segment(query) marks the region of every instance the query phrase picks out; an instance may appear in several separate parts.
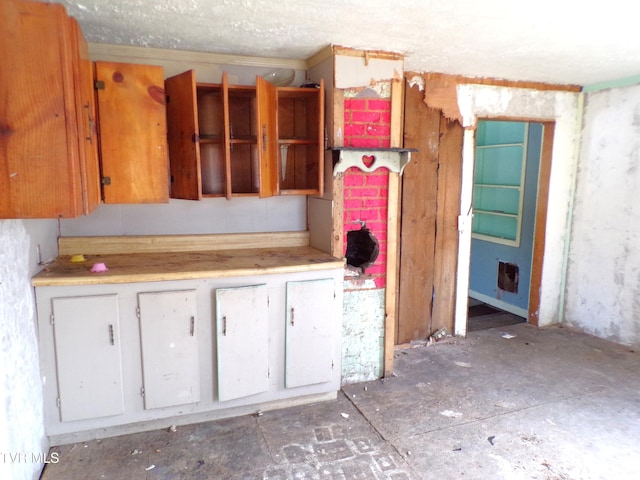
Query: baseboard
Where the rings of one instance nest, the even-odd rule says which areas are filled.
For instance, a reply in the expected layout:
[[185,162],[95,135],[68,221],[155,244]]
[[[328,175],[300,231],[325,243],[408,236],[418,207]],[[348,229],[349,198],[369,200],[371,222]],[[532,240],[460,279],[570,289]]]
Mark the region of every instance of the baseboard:
[[473,298],[494,307],[499,309],[527,319],[528,317],[528,312],[526,309],[512,305],[503,301],[480,293],[469,289],[469,297]]

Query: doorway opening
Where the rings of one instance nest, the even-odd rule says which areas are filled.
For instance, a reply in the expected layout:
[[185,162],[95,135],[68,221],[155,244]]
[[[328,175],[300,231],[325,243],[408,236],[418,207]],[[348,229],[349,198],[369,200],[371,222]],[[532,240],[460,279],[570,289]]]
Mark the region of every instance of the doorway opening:
[[544,126],[540,123],[520,121],[479,120],[475,140],[475,155],[473,182],[473,212],[469,285],[468,331],[513,323],[525,322],[528,317],[538,189],[538,183]]

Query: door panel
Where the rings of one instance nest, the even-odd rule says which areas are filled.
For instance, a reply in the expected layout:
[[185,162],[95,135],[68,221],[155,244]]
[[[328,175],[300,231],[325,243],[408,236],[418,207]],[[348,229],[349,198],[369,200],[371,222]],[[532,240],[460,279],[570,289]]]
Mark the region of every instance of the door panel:
[[142,352],[145,408],[150,409],[198,402],[200,398],[198,328],[195,290],[138,293]]
[[333,311],[335,288],[333,278],[307,281],[293,282],[287,282],[286,291],[286,334],[285,387],[290,388],[327,382],[332,380],[333,373],[333,338],[335,330],[331,315],[327,315],[326,311]]
[[60,404],[60,416],[62,421],[72,421],[120,414],[124,413],[120,334],[117,295],[58,298],[52,299],[54,322],[55,348]]
[[265,285],[216,289],[216,326],[218,373],[218,397],[220,401],[225,401],[265,392],[269,389],[268,312],[268,293]]

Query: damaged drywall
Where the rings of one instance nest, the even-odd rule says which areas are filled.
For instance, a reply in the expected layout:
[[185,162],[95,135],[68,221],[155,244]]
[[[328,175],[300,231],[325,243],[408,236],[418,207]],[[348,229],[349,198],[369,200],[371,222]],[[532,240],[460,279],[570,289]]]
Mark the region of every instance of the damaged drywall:
[[335,55],[335,88],[342,89],[346,89],[360,87],[375,87],[378,82],[388,82],[392,80],[400,81],[403,77],[403,59],[378,58],[372,54],[369,56],[363,51],[362,56],[358,55]]
[[568,267],[565,306],[565,323],[588,333],[620,343],[640,347],[640,217],[640,207],[638,203],[638,188],[640,184],[640,85],[586,94],[584,117],[583,137],[577,173],[578,177],[575,197]]

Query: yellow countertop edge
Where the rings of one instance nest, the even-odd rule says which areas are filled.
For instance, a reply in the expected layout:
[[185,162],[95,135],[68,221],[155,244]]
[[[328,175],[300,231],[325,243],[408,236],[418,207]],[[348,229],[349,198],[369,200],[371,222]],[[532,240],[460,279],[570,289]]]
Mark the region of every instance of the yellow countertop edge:
[[143,273],[138,274],[132,273],[114,275],[107,272],[103,274],[97,273],[82,276],[74,275],[67,277],[49,277],[38,275],[32,278],[32,287],[98,285],[169,281],[180,280],[193,280],[213,278],[235,277],[272,274],[295,273],[343,268],[345,264],[344,259],[337,259],[330,261],[310,264],[290,265],[275,267],[260,267],[229,269],[219,269],[192,271]]

